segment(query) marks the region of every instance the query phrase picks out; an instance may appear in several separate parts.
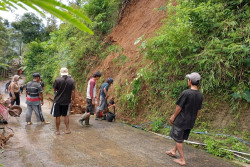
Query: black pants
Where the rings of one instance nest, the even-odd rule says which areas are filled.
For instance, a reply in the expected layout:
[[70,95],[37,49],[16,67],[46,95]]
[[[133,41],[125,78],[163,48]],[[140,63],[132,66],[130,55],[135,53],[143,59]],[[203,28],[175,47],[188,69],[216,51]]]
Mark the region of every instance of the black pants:
[[87,113],[91,113],[89,114],[94,115],[94,112],[95,108],[93,104],[92,103],[92,99],[86,99],[87,105],[86,110],[87,108]]
[[[14,104],[16,101],[16,105],[20,105],[20,99],[19,92],[14,92],[16,99],[12,100],[11,101],[11,105],[15,105]],[[11,92],[10,94],[9,94],[11,98],[12,96]]]

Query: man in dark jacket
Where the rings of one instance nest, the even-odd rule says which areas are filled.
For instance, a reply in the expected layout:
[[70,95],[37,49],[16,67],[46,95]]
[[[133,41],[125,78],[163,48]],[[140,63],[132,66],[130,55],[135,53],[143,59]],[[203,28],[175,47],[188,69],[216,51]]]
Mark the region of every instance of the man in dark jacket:
[[56,134],[59,135],[60,133],[59,129],[60,123],[60,117],[63,116],[66,127],[65,134],[70,134],[71,132],[69,128],[69,120],[70,108],[71,100],[74,101],[75,95],[75,82],[73,78],[69,77],[68,76],[68,69],[66,68],[61,68],[60,73],[61,73],[61,77],[57,78],[54,83],[53,86],[55,94],[55,96],[53,106],[51,112],[51,113],[55,118],[56,116]]

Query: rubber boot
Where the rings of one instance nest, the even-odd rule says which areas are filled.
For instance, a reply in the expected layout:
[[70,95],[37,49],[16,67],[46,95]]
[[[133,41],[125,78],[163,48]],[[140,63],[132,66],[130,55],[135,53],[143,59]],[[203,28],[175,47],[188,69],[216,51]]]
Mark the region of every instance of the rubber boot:
[[89,117],[85,119],[85,125],[90,125],[89,122]]
[[102,116],[102,120],[106,120],[106,114]]
[[82,125],[83,125],[83,121],[87,119],[89,116],[87,113],[84,113],[81,117],[81,119],[79,119],[79,123]]

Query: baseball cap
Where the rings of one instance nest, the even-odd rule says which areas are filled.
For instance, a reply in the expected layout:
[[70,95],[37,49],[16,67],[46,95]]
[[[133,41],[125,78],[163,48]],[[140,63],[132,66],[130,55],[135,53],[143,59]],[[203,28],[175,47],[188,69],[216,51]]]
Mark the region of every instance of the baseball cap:
[[60,69],[60,72],[61,76],[69,75],[68,74],[68,69],[64,67]]
[[107,82],[112,83],[113,83],[113,79],[112,78],[108,78]]
[[185,77],[189,79],[193,82],[196,82],[201,80],[201,77],[199,73],[195,72],[194,72],[190,74],[185,75],[187,76]]
[[39,77],[40,79],[40,74],[36,72],[32,74],[34,75],[33,76],[34,78]]

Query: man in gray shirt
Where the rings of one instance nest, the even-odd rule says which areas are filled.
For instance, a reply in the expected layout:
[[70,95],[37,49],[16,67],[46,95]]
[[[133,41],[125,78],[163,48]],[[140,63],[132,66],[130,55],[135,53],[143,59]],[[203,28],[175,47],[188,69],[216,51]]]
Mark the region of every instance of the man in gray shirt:
[[37,120],[42,122],[44,124],[49,124],[49,122],[45,121],[45,120],[42,113],[41,106],[42,105],[44,104],[43,97],[43,92],[42,88],[40,84],[40,74],[38,73],[34,73],[33,76],[33,80],[27,83],[26,88],[26,102],[27,106],[26,119],[27,125],[31,125],[32,123],[31,121],[32,111],[34,111],[36,115]]

